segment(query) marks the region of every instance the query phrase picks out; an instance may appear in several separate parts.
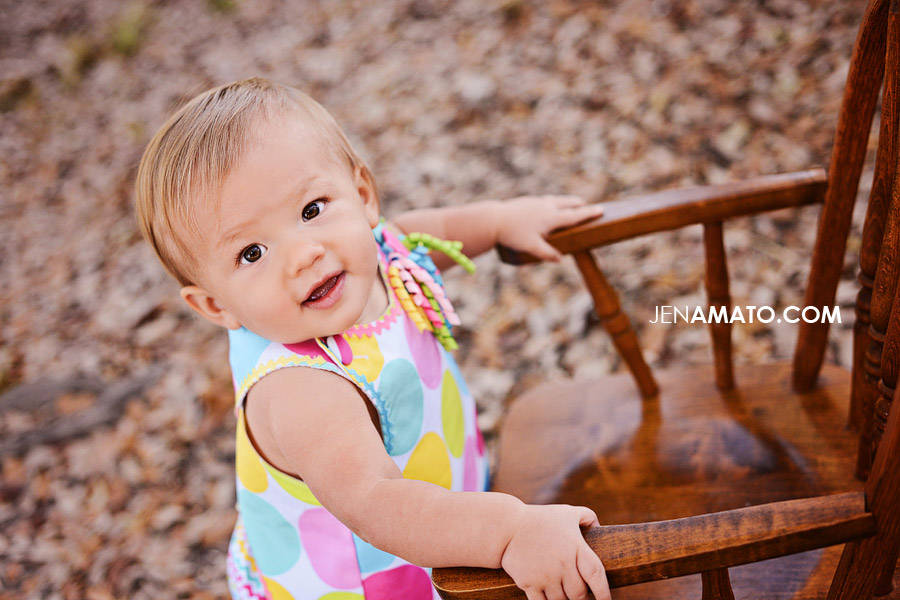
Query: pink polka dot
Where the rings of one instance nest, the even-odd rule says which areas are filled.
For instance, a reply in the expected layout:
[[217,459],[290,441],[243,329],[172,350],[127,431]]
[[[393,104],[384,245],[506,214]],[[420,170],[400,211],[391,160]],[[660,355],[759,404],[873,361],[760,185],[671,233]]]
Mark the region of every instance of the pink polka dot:
[[478,456],[482,458],[485,454],[485,448],[484,439],[481,431],[477,424],[477,409],[473,423],[475,424]]
[[319,357],[323,358],[331,362],[329,358],[313,339],[298,343],[290,344],[285,344],[285,347],[292,352],[302,356]]
[[351,347],[343,336],[344,335],[338,335],[333,338],[336,340],[337,346],[340,352],[340,357],[342,364],[349,365],[353,360],[353,353]]
[[348,589],[358,587],[360,583],[360,575],[355,553],[355,547],[351,532],[323,507],[305,511],[300,517],[299,526],[302,542],[315,572],[326,584],[339,589]]
[[437,387],[441,381],[441,359],[437,341],[429,331],[419,332],[415,326],[409,318],[404,318],[405,333],[418,371],[424,384],[431,389]]
[[478,488],[477,458],[476,454],[477,450],[477,442],[475,437],[469,437],[466,441],[464,452],[464,470],[463,487],[464,491],[479,491]]
[[376,573],[362,581],[366,600],[395,600],[400,597],[406,600],[431,600],[433,596],[431,580],[427,572],[420,567],[408,564],[397,568]]

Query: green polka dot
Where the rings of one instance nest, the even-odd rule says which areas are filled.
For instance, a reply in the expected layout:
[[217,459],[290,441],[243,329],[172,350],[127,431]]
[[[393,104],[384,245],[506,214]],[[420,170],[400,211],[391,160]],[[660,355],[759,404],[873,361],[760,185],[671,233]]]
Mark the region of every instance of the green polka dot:
[[423,423],[424,414],[423,391],[421,381],[413,364],[405,359],[394,359],[384,366],[382,372],[378,392],[382,400],[387,419],[391,425],[389,454],[393,456],[401,455],[412,449],[419,438]]
[[299,560],[301,553],[300,541],[296,529],[267,501],[254,494],[242,489],[238,491],[238,501],[251,552],[263,574],[270,577],[279,575],[287,571]]

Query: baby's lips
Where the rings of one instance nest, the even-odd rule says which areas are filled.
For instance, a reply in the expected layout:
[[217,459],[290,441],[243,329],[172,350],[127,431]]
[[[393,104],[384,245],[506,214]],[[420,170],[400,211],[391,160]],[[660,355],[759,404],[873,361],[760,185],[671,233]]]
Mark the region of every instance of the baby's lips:
[[314,301],[318,298],[314,298],[312,297],[323,288],[327,286],[330,281],[335,280],[334,283],[336,283],[336,278],[340,276],[340,272],[336,273],[332,273],[316,283],[309,291],[304,301],[305,302],[312,300]]

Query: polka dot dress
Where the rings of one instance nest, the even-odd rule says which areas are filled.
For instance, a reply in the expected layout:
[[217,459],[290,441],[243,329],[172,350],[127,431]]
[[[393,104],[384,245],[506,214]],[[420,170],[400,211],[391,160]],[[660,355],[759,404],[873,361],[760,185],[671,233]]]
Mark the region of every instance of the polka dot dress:
[[[381,317],[370,324],[358,325],[341,334],[294,344],[274,344],[244,329],[230,332],[230,358],[237,398],[237,436],[236,455],[238,520],[228,551],[228,583],[234,599],[268,598],[274,600],[430,600],[438,597],[431,584],[429,570],[411,564],[364,542],[322,507],[303,482],[269,465],[255,450],[246,431],[243,400],[251,386],[268,373],[287,366],[325,369],[358,385],[377,409],[385,447],[405,478],[428,481],[454,491],[484,491],[488,483],[483,441],[477,427],[475,404],[453,358],[430,330],[422,331],[402,306],[393,288],[388,284],[389,306]],[[388,258],[380,252],[382,272],[387,274]]]

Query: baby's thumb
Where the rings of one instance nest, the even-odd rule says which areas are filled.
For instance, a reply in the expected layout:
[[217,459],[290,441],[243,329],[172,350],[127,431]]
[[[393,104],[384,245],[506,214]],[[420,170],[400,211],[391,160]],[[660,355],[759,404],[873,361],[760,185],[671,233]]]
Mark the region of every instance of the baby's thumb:
[[596,513],[592,510],[586,507],[579,507],[579,527],[592,527],[600,525]]
[[532,254],[542,260],[546,261],[557,262],[561,259],[562,255],[558,250],[551,245],[543,238],[539,238],[535,243],[534,247],[529,250]]

